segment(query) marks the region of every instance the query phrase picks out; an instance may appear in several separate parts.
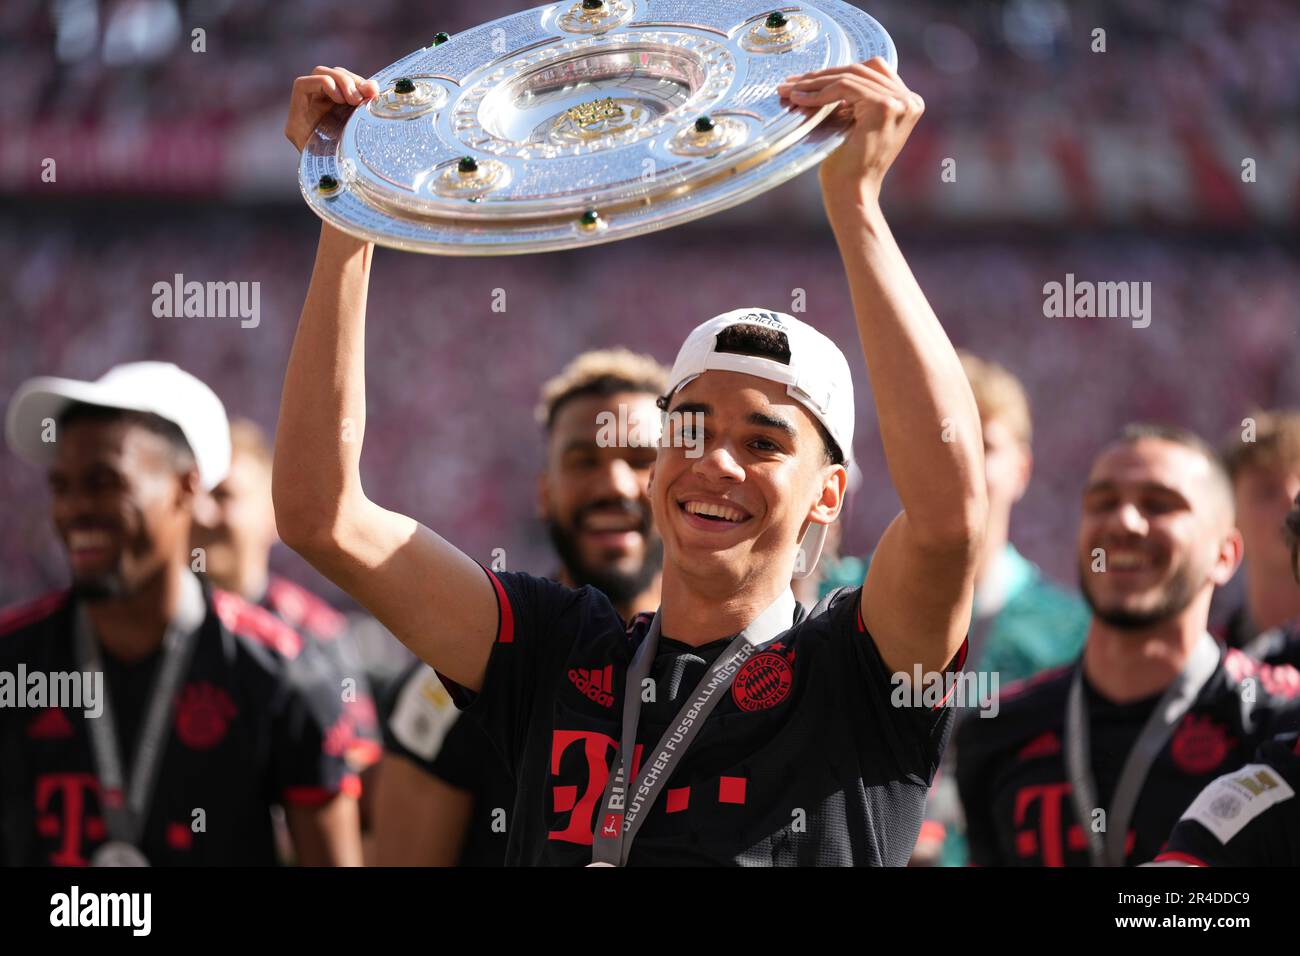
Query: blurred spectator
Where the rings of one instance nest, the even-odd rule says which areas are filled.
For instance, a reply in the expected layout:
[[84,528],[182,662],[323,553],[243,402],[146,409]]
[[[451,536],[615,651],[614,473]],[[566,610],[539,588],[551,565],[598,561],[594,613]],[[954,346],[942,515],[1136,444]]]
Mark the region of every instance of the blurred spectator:
[[1237,523],[1245,542],[1245,598],[1228,617],[1220,635],[1228,646],[1241,648],[1269,663],[1300,663],[1288,656],[1288,637],[1300,624],[1300,589],[1295,588],[1291,551],[1285,533],[1285,518],[1300,489],[1300,411],[1290,410],[1255,411],[1241,422],[1222,453],[1233,484]]

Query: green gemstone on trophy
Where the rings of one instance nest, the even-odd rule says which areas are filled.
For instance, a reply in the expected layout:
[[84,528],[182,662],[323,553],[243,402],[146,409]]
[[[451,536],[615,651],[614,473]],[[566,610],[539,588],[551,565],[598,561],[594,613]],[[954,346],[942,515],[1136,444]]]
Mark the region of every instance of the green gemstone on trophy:
[[581,226],[586,229],[594,229],[600,222],[600,214],[595,210],[587,210],[582,215],[580,219]]
[[779,11],[775,11],[768,15],[765,22],[766,28],[770,30],[778,30],[783,28],[788,24],[788,19],[785,14]]
[[415,82],[409,78],[398,78],[394,84],[394,92],[403,95],[415,92]]
[[590,11],[594,11],[602,9],[604,6],[604,0],[582,0],[581,6],[583,10]]
[[477,171],[479,167],[476,159],[470,156],[466,156],[459,159],[457,169],[462,174],[471,174]]
[[702,115],[695,120],[694,125],[694,129],[699,133],[707,133],[713,131],[716,125],[712,118],[707,115]]
[[318,185],[319,191],[328,193],[336,191],[340,185],[338,181],[333,175],[325,174],[319,178]]
[[436,46],[446,42],[450,39],[450,35],[445,32],[437,32],[433,39],[433,45]]

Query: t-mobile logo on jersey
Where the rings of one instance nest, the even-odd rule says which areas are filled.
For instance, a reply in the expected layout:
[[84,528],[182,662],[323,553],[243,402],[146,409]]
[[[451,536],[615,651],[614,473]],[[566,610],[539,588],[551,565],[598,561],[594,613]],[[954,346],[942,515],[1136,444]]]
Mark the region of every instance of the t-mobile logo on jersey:
[[148,936],[151,931],[151,893],[81,893],[77,885],[73,885],[68,893],[56,893],[51,898],[50,925],[56,927],[130,927],[134,936]]

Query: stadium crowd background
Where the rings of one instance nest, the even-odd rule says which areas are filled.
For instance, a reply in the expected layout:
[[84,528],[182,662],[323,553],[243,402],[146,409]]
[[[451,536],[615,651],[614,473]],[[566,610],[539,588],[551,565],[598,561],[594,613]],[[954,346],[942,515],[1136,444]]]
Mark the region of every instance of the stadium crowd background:
[[[956,3],[884,1],[864,5],[895,37],[903,78],[927,100],[927,114],[886,189],[891,219],[920,282],[956,344],[1004,363],[1025,382],[1035,414],[1036,479],[1014,518],[1012,540],[1054,578],[1073,584],[1073,541],[1083,472],[1101,441],[1130,419],[1169,420],[1221,441],[1253,408],[1300,404],[1300,252],[1295,241],[1300,189],[1300,8],[1275,2]],[[498,0],[430,4],[142,0],[12,0],[0,7],[0,56],[10,88],[0,107],[0,399],[34,373],[96,378],[113,363],[145,358],[173,360],[212,385],[232,413],[273,428],[286,357],[311,266],[318,224],[296,195],[293,150],[279,135],[291,80],[321,62],[371,73],[408,52],[418,40],[527,7]],[[380,252],[370,295],[368,417],[363,473],[370,496],[416,516],[482,561],[504,547],[509,568],[546,572],[553,558],[535,513],[533,480],[542,444],[531,413],[538,385],[581,349],[623,344],[669,361],[684,332],[703,317],[744,304],[790,310],[797,289],[806,292],[806,317],[856,354],[846,287],[810,174],[730,213],[661,234],[579,252],[472,261]],[[65,583],[64,557],[50,530],[42,477],[6,453],[0,473],[0,603]],[[1042,287],[1070,273],[1082,280],[1151,282],[1151,325],[1135,329],[1127,319],[1045,317]],[[845,550],[865,553],[897,509],[880,452],[865,375],[859,372],[859,460],[865,479],[846,519]],[[180,273],[186,280],[259,283],[259,324],[245,329],[238,318],[155,318],[153,285]],[[285,551],[279,569],[346,607],[346,600]],[[1243,157],[1257,159],[1256,182],[1240,180]],[[55,182],[40,180],[45,157],[59,164]],[[956,181],[942,181],[941,160],[956,159]],[[192,51],[191,29],[206,29],[204,53]],[[1096,27],[1105,30],[1106,53],[1091,51]]]

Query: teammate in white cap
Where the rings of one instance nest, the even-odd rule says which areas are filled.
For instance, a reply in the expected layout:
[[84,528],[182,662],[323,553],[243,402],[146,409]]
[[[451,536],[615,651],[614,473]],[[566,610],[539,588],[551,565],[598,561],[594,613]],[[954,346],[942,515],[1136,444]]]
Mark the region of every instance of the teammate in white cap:
[[[719,316],[693,331],[679,354],[664,402],[667,424],[653,474],[650,499],[664,544],[662,603],[654,622],[637,621],[626,631],[606,598],[521,574],[491,573],[427,528],[368,500],[359,481],[360,440],[341,441],[341,422],[350,419],[359,437],[365,422],[363,331],[372,246],[325,226],[285,381],[273,490],[282,538],[368,607],[439,674],[500,747],[520,787],[510,823],[508,862],[563,864],[905,864],[915,842],[925,798],[952,716],[925,693],[896,695],[896,673],[938,675],[960,666],[986,510],[980,426],[973,397],[954,351],[893,239],[878,204],[881,181],[922,113],[922,103],[881,59],[796,77],[779,89],[795,106],[837,105],[830,121],[848,125],[846,141],[819,169],[825,206],[844,261],[889,467],[904,509],[884,534],[863,587],[838,590],[812,610],[798,606],[789,590],[792,573],[815,562],[822,532],[841,509],[853,436],[853,394],[848,362],[829,339],[790,316],[755,308]],[[318,119],[336,103],[358,104],[375,93],[372,83],[341,69],[323,69],[296,81],[286,133],[299,149]],[[587,695],[568,676],[609,675],[607,694]]]
[[53,523],[68,552],[72,587],[0,613],[0,674],[67,675],[84,693],[65,699],[44,695],[0,700],[0,865],[265,865],[277,862],[269,809],[284,805],[299,862],[319,864],[360,862],[355,778],[343,759],[349,740],[337,680],[322,680],[323,665],[292,627],[232,594],[209,588],[193,573],[189,536],[195,507],[227,475],[231,433],[221,401],[205,384],[168,362],[137,362],[117,366],[95,382],[45,377],[25,382],[7,405],[5,435],[18,456],[47,470]]

